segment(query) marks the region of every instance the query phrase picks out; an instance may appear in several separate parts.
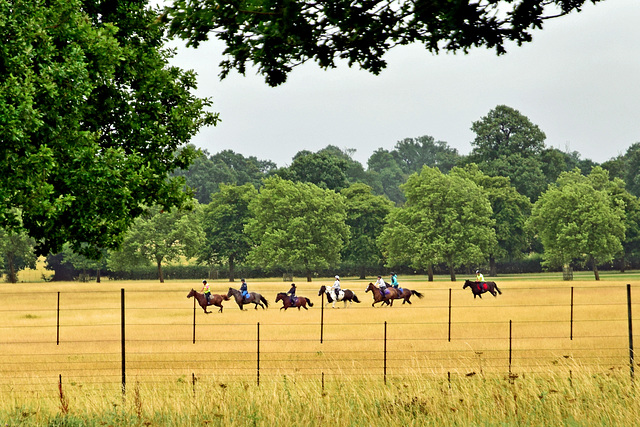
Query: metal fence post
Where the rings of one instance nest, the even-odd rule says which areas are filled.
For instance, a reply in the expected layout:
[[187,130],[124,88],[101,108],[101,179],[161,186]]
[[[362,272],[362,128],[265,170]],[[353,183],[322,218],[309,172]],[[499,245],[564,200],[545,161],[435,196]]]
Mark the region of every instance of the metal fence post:
[[126,369],[125,371],[126,364],[125,341],[125,289],[121,287],[121,354],[122,368],[121,366],[122,374],[122,392],[124,397],[126,393]]
[[628,322],[629,344],[629,355],[630,371],[631,381],[634,382],[634,350],[633,343],[632,320],[632,314],[631,293],[631,289],[630,284],[627,284],[627,291],[628,313]]

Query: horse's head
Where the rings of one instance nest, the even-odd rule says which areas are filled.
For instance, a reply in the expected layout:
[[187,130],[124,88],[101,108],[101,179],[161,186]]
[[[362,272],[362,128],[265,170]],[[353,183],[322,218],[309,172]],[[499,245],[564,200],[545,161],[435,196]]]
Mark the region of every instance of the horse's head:
[[287,294],[280,292],[282,293],[278,293],[276,297],[275,302],[277,302],[281,300],[284,300],[284,298],[286,295]]
[[234,295],[234,289],[230,287],[227,294],[227,297],[232,297],[230,296]]
[[193,289],[191,289],[191,290],[187,296],[187,298],[193,297],[195,295],[196,291]]
[[365,290],[365,292],[373,291],[374,287],[373,283],[370,282]]
[[468,287],[472,286],[472,282],[469,280],[465,280],[465,282],[463,286],[463,290],[464,289]]
[[326,292],[326,288],[323,284],[319,290],[318,296],[321,296],[323,292]]

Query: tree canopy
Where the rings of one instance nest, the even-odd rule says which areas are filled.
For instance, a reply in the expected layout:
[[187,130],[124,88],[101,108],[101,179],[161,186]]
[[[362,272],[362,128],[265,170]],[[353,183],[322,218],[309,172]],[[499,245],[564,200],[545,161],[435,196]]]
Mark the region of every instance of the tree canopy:
[[544,258],[549,267],[575,263],[592,265],[596,280],[599,279],[597,263],[608,262],[623,252],[622,241],[625,236],[625,221],[624,202],[622,198],[613,196],[613,188],[608,182],[608,172],[597,166],[587,178],[578,170],[562,173],[556,184],[551,186],[534,204],[529,224],[538,234],[544,248]]
[[388,223],[378,240],[378,244],[387,256],[390,266],[405,262],[413,267],[430,269],[434,264],[443,263],[449,267],[451,280],[455,281],[455,268],[464,264],[483,262],[497,245],[491,205],[485,193],[472,181],[457,175],[445,175],[437,169],[424,166],[420,174],[412,174],[402,188],[406,195],[407,201],[404,206],[391,212],[388,217]]
[[350,235],[349,228],[345,222],[346,217],[344,197],[332,190],[326,190],[310,183],[291,182],[275,176],[266,179],[262,189],[249,205],[252,217],[246,227],[247,231],[256,243],[249,256],[253,260],[268,268],[285,268],[302,270],[307,274],[307,281],[311,281],[313,270],[337,265],[340,260],[340,251]]
[[117,248],[124,232],[147,205],[160,204],[166,208],[183,204],[190,197],[183,192],[181,181],[167,178],[168,173],[179,167],[187,167],[195,154],[194,150],[178,150],[203,126],[216,123],[216,115],[204,111],[212,102],[191,95],[196,83],[195,74],[167,65],[172,52],[163,48],[165,28],[157,22],[157,13],[146,8],[146,1],[112,2],[70,0],[34,1],[0,1],[0,141],[0,168],[4,175],[0,183],[0,227],[18,232],[23,229],[35,239],[37,255],[60,251],[63,244],[68,241],[75,251],[98,258],[102,248]]
[[171,33],[187,40],[187,45],[196,46],[213,34],[226,44],[224,54],[228,57],[221,64],[223,78],[234,69],[244,74],[248,62],[256,65],[268,84],[274,86],[283,83],[294,66],[312,60],[323,68],[335,68],[338,61],[345,60],[375,74],[385,68],[384,54],[395,46],[421,42],[428,51],[436,53],[442,50],[467,52],[470,48],[482,46],[494,49],[499,54],[505,53],[507,42],[521,43],[532,41],[532,30],[541,29],[546,20],[562,16],[581,9],[586,0],[531,0],[514,2],[506,0],[491,0],[480,2],[465,0],[430,0],[408,1],[376,0],[335,0],[322,2],[265,0],[173,0],[172,5],[165,9],[164,18],[170,22]]

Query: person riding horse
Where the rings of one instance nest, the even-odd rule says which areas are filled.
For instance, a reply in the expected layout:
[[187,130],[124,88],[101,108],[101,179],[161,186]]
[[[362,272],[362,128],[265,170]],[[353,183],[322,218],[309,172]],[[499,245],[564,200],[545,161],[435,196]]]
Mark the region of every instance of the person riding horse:
[[480,284],[484,283],[485,281],[483,274],[479,271],[481,270],[476,270],[476,282],[478,282]]
[[336,279],[332,287],[332,291],[333,290],[335,294],[335,299],[333,300],[338,301],[339,299],[339,295],[341,288],[340,283],[340,279],[338,275],[336,275],[335,278]]
[[210,297],[211,293],[209,285],[206,280],[203,280],[203,287],[201,292],[203,292],[205,296],[207,301],[207,305],[210,305]]
[[250,296],[248,292],[248,287],[246,282],[244,278],[242,278],[241,281],[240,292],[241,290],[242,295],[245,300],[246,301],[249,296]]
[[387,284],[383,279],[381,275],[378,275],[377,280],[374,284],[375,286],[379,288],[383,296],[384,295],[385,295]]
[[296,287],[295,283],[292,283],[291,286],[290,290],[286,293],[290,296],[290,301],[291,305],[295,306],[296,302],[296,297],[295,295],[296,291]]

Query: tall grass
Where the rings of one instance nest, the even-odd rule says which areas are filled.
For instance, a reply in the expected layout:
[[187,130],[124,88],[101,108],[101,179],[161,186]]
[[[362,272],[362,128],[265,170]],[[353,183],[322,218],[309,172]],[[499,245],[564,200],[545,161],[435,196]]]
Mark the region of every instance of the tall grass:
[[581,369],[571,376],[541,375],[518,377],[483,376],[440,378],[410,376],[389,381],[349,379],[320,382],[284,376],[258,385],[247,382],[228,383],[201,379],[194,384],[180,381],[153,386],[134,384],[124,397],[118,392],[109,394],[88,390],[69,390],[66,410],[62,410],[58,402],[46,400],[18,401],[4,395],[0,409],[0,420],[6,425],[164,425],[168,426],[211,425],[379,425],[392,426],[425,425],[631,425],[640,418],[640,397],[626,375],[593,373]]
[[[504,295],[476,300],[460,286],[441,276],[432,284],[419,277],[406,278],[404,284],[425,294],[424,300],[413,299],[414,305],[372,309],[370,294],[363,293],[367,280],[343,279],[343,287],[353,289],[363,302],[348,309],[324,309],[324,343],[319,343],[319,305],[307,311],[254,310],[240,311],[233,302],[227,302],[223,313],[206,315],[196,307],[197,343],[192,343],[193,301],[185,299],[188,290],[200,283],[166,282],[43,283],[5,286],[0,291],[0,424],[17,425],[302,425],[625,425],[640,418],[639,399],[629,377],[625,284],[639,280],[637,274],[604,276],[600,284],[586,278],[567,283],[548,275],[506,276],[498,279]],[[127,385],[123,395],[120,382],[120,289],[126,287]],[[249,281],[251,289],[265,294],[270,301],[290,285],[275,280]],[[298,293],[319,304],[318,287],[332,283],[329,279],[298,284]],[[388,376],[384,381],[382,367],[384,321],[389,323]],[[261,373],[259,386],[256,377],[256,325],[260,322]],[[575,286],[573,339],[569,338],[570,287]],[[447,340],[449,289],[452,296],[452,341]],[[56,308],[60,290],[60,345],[56,345]],[[226,293],[229,282],[212,280],[214,293]],[[513,365],[509,364],[509,323],[513,320]],[[633,308],[636,318],[640,310],[637,301]]]

